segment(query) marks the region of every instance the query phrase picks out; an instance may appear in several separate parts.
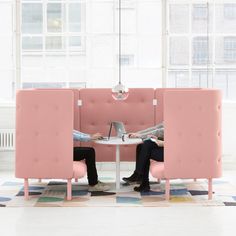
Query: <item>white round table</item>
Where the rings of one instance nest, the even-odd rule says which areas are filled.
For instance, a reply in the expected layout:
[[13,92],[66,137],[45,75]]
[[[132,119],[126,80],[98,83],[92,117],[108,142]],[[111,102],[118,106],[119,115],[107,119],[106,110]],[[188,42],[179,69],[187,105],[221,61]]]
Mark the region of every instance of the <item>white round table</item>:
[[108,140],[96,140],[95,143],[105,145],[116,145],[116,189],[120,189],[120,145],[135,145],[141,143],[142,143],[142,139],[138,138],[128,138],[126,135],[124,138],[124,142],[121,138],[117,137],[110,137],[110,139]]

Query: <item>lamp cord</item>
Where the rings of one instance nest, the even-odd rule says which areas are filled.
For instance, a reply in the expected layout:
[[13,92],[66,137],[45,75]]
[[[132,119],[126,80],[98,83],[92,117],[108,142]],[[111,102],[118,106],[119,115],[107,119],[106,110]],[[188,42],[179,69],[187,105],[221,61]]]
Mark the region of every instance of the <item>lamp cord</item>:
[[119,78],[119,84],[121,84],[121,0],[117,0],[119,1],[119,15],[118,13],[119,17],[119,25],[118,30],[119,38],[118,36],[119,44],[119,49],[118,62],[119,60],[118,66],[119,76],[118,74]]

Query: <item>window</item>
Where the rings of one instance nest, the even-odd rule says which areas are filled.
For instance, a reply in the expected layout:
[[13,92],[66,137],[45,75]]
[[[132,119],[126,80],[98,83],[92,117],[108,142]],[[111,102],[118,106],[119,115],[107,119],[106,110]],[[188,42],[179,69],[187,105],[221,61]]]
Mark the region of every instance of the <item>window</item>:
[[82,40],[85,21],[82,18],[81,12],[83,8],[83,4],[80,0],[68,1],[56,1],[58,2],[47,1],[39,3],[38,1],[30,3],[24,0],[22,2],[22,48],[23,52],[30,52],[34,51],[39,52],[66,52],[67,50],[70,52],[78,52],[84,50],[83,40]]
[[22,0],[21,7],[21,13],[22,25],[21,29],[22,45],[22,52],[21,59],[22,63],[21,76],[21,82],[22,88],[62,88],[74,86],[77,87],[79,86],[86,87],[85,71],[85,65],[84,65],[86,49],[85,40],[85,2],[80,0],[48,0],[44,1],[38,0],[30,1],[26,0]]
[[14,17],[13,13],[14,5],[14,1],[0,1],[0,14],[1,18],[0,25],[0,36],[1,40],[0,47],[0,97],[0,103],[4,103],[13,101],[15,94],[15,74],[16,70],[14,60],[15,59],[14,54],[14,42],[15,44],[14,37]]
[[[15,87],[29,88],[50,87],[58,88],[67,87],[112,87],[117,83],[118,61],[122,66],[122,80],[128,87],[160,87],[165,84],[169,87],[206,87],[221,88],[224,94],[224,99],[235,100],[236,88],[236,3],[225,3],[221,1],[173,0],[166,1],[167,9],[163,8],[163,0],[150,0],[146,1],[134,0],[123,0],[119,9],[118,1],[108,0],[103,1],[65,0],[19,0],[20,5],[21,29],[20,35],[21,41],[15,33],[15,21],[14,8],[17,1],[12,0],[0,1],[0,15],[4,17],[0,24],[1,49],[0,60],[0,101],[14,100]],[[21,55],[15,53],[15,37],[21,45]],[[167,28],[163,29],[164,25],[162,21],[163,9],[167,13]],[[119,15],[121,12],[121,43],[118,36]],[[162,76],[163,68],[167,63],[167,79]],[[167,52],[163,51],[162,42],[167,45]],[[163,32],[167,32],[166,42],[163,41]],[[14,76],[20,73],[22,78],[16,80]],[[118,58],[120,43],[121,45],[121,54]],[[161,61],[166,58],[165,62]]]
[[209,51],[208,42],[208,38],[206,37],[195,37],[194,39],[193,37],[192,48],[192,52],[193,64],[197,65],[206,64],[208,63],[208,49]]
[[236,37],[225,37],[224,40],[224,59],[227,63],[228,62],[236,63]]
[[232,20],[236,19],[236,4],[224,4],[224,18],[230,20]]
[[208,16],[208,9],[206,5],[207,4],[194,4],[193,7],[193,20],[207,20]]
[[121,66],[129,66],[134,65],[134,55],[121,55],[120,58],[120,62]]
[[140,1],[138,0],[127,0],[121,2],[121,9],[117,1],[95,1],[73,0],[22,0],[22,76],[21,80],[23,88],[30,87],[69,87],[74,86],[101,87],[113,87],[117,82],[117,71],[119,59],[119,39],[118,35],[119,23],[119,12],[121,12],[121,52],[120,61],[122,66],[122,80],[134,87],[156,87],[161,85],[161,36],[161,0]]
[[[181,1],[169,1],[168,5],[169,11],[169,23],[168,28],[169,32],[168,39],[169,42],[168,46],[169,56],[167,87],[210,87],[222,89],[224,98],[228,100],[235,100],[236,88],[236,81],[235,77],[236,65],[236,39],[235,35],[236,29],[236,4],[204,3],[200,4],[194,1],[181,3]],[[192,14],[191,20],[187,17]],[[183,16],[181,20],[179,16]]]

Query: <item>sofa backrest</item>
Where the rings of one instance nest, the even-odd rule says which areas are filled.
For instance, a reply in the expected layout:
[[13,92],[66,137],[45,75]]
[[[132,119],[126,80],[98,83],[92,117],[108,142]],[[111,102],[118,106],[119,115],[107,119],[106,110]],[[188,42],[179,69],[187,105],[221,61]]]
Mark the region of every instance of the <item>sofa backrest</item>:
[[[80,130],[83,132],[92,134],[100,131],[104,136],[108,135],[109,126],[111,121],[121,121],[124,123],[127,132],[133,132],[153,126],[155,122],[154,118],[155,114],[155,106],[153,105],[154,93],[154,89],[145,88],[141,89],[130,89],[129,96],[125,101],[117,101],[112,98],[111,93],[111,89],[81,89],[80,92]],[[92,143],[91,144],[85,143],[81,143],[82,146],[90,145],[96,147],[96,161],[115,161],[115,147],[110,145],[100,145]],[[132,161],[130,160],[135,160],[135,154],[136,146],[134,145],[130,146],[126,145],[121,147],[121,160]],[[115,134],[113,129],[113,135]]]
[[164,153],[165,159],[165,176],[168,178],[196,178],[197,176],[201,176],[201,178],[220,177],[221,175],[221,154],[222,150],[221,145],[221,94],[219,90],[202,89],[200,90],[176,90],[166,91],[164,94],[164,113],[165,135],[165,149]]
[[[188,107],[192,105],[191,100],[197,102],[198,106],[206,106],[207,102],[211,106],[215,106],[214,102],[220,103],[220,97],[212,101],[213,94],[220,92],[214,90],[194,89],[184,89],[162,88],[158,89],[145,88],[141,89],[130,89],[129,97],[124,101],[116,101],[112,98],[110,89],[83,89],[79,90],[75,89],[44,89],[28,90],[19,91],[17,95],[17,107],[25,106],[24,111],[17,108],[17,132],[25,136],[26,141],[16,137],[20,144],[17,144],[17,161],[22,157],[21,153],[27,152],[27,159],[31,155],[35,156],[34,152],[36,143],[30,139],[30,146],[27,139],[28,120],[31,125],[30,129],[38,130],[37,125],[42,129],[38,131],[43,132],[42,128],[47,126],[47,139],[45,142],[46,148],[51,149],[47,145],[55,141],[52,134],[48,130],[54,131],[55,126],[66,132],[70,130],[72,133],[71,124],[72,123],[73,128],[83,132],[92,134],[100,131],[106,137],[108,133],[109,127],[111,121],[123,121],[128,132],[133,132],[150,127],[163,121],[165,114],[165,141],[172,129],[169,128],[173,121],[175,125],[173,133],[177,132],[175,129],[179,128],[179,119],[175,120],[176,114],[172,114],[176,109],[175,105],[171,106],[167,103],[177,103],[184,107],[182,116],[186,118],[182,122],[192,120],[188,127],[196,128],[193,123],[198,121],[201,126],[205,124],[205,120],[199,120],[202,114],[200,111],[196,114],[190,112]],[[94,146],[96,150],[96,161],[115,161],[115,147],[110,145],[100,145],[93,143],[83,143],[77,142],[73,145]],[[125,145],[121,147],[121,161],[135,161],[135,145],[129,146]],[[57,104],[64,116],[68,113],[67,122],[59,118],[58,111],[48,108],[53,105]],[[175,141],[174,137],[168,137],[168,150],[173,150]],[[71,135],[65,134],[63,143],[72,142]],[[29,113],[34,110],[29,106],[41,108],[40,118],[36,112]],[[221,112],[220,109],[218,114],[212,113],[209,115],[213,120],[220,116]],[[52,157],[51,153],[56,147],[52,147],[52,151],[43,152],[50,156],[49,161]],[[72,147],[69,154],[69,161],[72,161]],[[188,136],[185,140],[189,143],[192,137]],[[221,144],[216,144],[217,148],[221,148]],[[35,158],[33,163],[37,163],[38,158]],[[58,139],[58,143],[52,144],[60,146]],[[210,96],[204,97],[206,101],[201,98],[203,96]],[[39,150],[39,156],[43,151]],[[26,149],[33,147],[30,151]],[[208,133],[208,129],[204,132]],[[196,117],[189,116],[190,114]],[[50,121],[53,125],[48,123]]]
[[22,90],[17,93],[16,102],[16,177],[23,178],[71,178],[73,174],[73,141],[72,137],[73,123],[73,117],[74,95],[71,90]]

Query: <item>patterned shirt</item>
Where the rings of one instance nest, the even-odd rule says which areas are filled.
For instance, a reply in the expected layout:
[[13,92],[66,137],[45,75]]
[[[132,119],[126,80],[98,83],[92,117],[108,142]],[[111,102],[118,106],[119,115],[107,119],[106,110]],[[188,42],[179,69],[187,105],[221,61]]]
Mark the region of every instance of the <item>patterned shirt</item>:
[[153,135],[159,138],[160,139],[164,140],[164,125],[162,121],[161,123],[160,123],[155,126],[148,128],[144,130],[138,131],[137,133],[141,135],[141,138],[146,138],[148,134],[149,135]]
[[73,140],[76,141],[88,142],[91,141],[91,136],[88,134],[86,134],[76,130],[73,130]]

